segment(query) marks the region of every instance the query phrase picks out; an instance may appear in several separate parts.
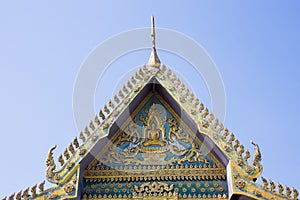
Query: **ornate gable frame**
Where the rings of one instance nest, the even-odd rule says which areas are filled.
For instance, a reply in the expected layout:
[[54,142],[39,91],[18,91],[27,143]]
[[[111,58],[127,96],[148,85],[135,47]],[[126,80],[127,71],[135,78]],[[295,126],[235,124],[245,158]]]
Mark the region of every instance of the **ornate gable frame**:
[[[76,137],[72,143],[63,153],[58,159],[61,167],[57,169],[54,161],[53,154],[54,148],[50,149],[47,159],[47,170],[46,177],[49,182],[56,184],[53,188],[44,190],[44,183],[39,185],[40,191],[36,191],[37,185],[30,188],[30,195],[29,188],[22,193],[16,194],[16,199],[20,199],[22,195],[24,199],[80,199],[83,192],[81,190],[83,182],[83,172],[101,149],[106,144],[110,142],[113,134],[119,129],[118,124],[120,124],[128,118],[130,113],[137,107],[143,98],[153,91],[153,87],[175,112],[180,114],[182,120],[190,127],[195,127],[197,131],[197,135],[205,146],[213,145],[212,151],[227,169],[228,199],[235,199],[241,197],[252,199],[297,199],[298,193],[296,189],[285,188],[285,193],[283,186],[278,183],[278,190],[275,190],[275,185],[272,180],[269,187],[269,182],[263,179],[264,185],[257,184],[255,181],[262,173],[261,157],[258,145],[253,142],[255,149],[252,163],[249,163],[250,151],[246,150],[229,130],[225,128],[191,92],[185,86],[176,76],[173,72],[164,65],[154,68],[148,68],[145,64],[135,73],[118,94],[114,96],[114,101],[110,100],[104,107],[90,124],[80,133],[79,137],[82,142],[80,146]],[[10,196],[9,200],[14,198],[14,196]]]
[[[45,181],[38,185],[33,186],[8,197],[8,200],[34,199],[38,200],[59,199],[145,199],[167,199],[171,200],[180,199],[218,199],[222,198],[231,199],[298,199],[298,190],[277,184],[278,189],[273,181],[262,178],[263,186],[255,182],[262,172],[261,155],[259,147],[255,142],[251,142],[255,148],[251,164],[249,161],[250,153],[228,129],[211,113],[171,70],[164,65],[161,65],[155,47],[155,39],[154,20],[152,16],[152,51],[149,62],[149,66],[144,65],[132,76],[119,92],[99,113],[79,135],[80,145],[77,136],[59,157],[58,161],[61,166],[57,170],[53,155],[56,145],[50,149],[46,160],[46,180],[56,185],[44,191]],[[228,190],[225,196],[209,195],[205,193],[201,195],[179,196],[174,189],[174,184],[168,184],[160,182],[145,183],[134,186],[134,190],[140,195],[126,196],[91,196],[83,193],[84,179],[92,181],[100,177],[94,177],[86,170],[92,170],[95,156],[106,150],[105,146],[113,145],[114,137],[120,129],[119,125],[126,124],[125,122],[147,96],[147,95],[157,91],[162,101],[168,102],[164,106],[169,106],[168,110],[173,110],[175,115],[190,129],[189,134],[195,134],[199,144],[203,142],[203,148],[210,147],[209,155],[217,164],[210,175],[225,180]],[[163,147],[168,139],[159,137],[153,126],[153,132],[142,140],[144,146],[154,145]],[[145,180],[145,177],[117,177],[118,179]],[[182,179],[194,179],[186,172]],[[175,180],[177,176],[160,176],[171,180]],[[112,176],[100,178],[100,182],[106,179],[117,179]],[[144,123],[151,125],[151,120],[143,119]],[[174,170],[187,170],[184,166]],[[200,169],[195,176],[201,175]],[[160,121],[157,115],[154,120]],[[100,172],[107,170],[99,168]],[[164,129],[161,124],[160,131]],[[166,169],[173,171],[172,167]],[[199,159],[195,153],[195,159]],[[159,196],[153,196],[155,192]],[[220,175],[217,170],[221,170]]]

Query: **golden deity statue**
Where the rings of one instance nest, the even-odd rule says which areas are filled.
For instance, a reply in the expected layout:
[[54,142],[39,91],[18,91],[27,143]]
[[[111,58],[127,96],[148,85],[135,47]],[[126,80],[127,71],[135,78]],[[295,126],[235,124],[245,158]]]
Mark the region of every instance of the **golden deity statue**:
[[150,146],[154,145],[161,146],[165,146],[165,142],[164,142],[160,140],[161,136],[161,132],[159,128],[157,128],[157,126],[153,121],[150,126],[151,127],[147,127],[146,131],[147,135],[146,133],[146,139],[145,137],[146,141],[142,144],[145,146]]

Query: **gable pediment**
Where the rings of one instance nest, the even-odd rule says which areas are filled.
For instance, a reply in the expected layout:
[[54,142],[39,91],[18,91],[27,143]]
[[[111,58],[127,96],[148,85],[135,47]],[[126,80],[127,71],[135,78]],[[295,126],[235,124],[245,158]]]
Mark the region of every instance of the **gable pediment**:
[[[42,199],[46,198],[55,199],[175,199],[205,199],[235,198],[235,195],[264,198],[275,197],[283,200],[282,192],[278,194],[268,190],[266,181],[263,187],[253,181],[262,173],[261,157],[258,145],[254,143],[255,149],[252,164],[248,161],[250,157],[250,152],[244,148],[230,131],[225,128],[184,85],[171,70],[162,65],[161,69],[147,69],[146,65],[139,69],[113,99],[99,113],[95,118],[80,134],[81,146],[76,138],[58,159],[61,165],[57,170],[53,156],[53,147],[49,153],[47,159],[47,180],[58,185],[43,192],[43,184],[39,186],[42,190],[39,194],[33,193],[34,199]],[[298,191],[293,190],[295,197]]]
[[[158,93],[149,93],[146,97],[138,106],[115,134],[111,138],[111,140],[87,167],[83,174],[86,195],[99,195],[103,197],[104,195],[119,196],[133,196],[138,194],[145,195],[152,195],[167,192],[175,193],[182,197],[196,194],[202,196],[220,197],[227,196],[226,169],[216,157],[201,141],[188,125],[186,125],[178,115]],[[158,184],[159,182],[173,188],[170,191],[160,190],[149,193],[139,188],[146,184]],[[109,185],[113,185],[111,190],[108,191]],[[98,191],[92,188],[98,188]]]

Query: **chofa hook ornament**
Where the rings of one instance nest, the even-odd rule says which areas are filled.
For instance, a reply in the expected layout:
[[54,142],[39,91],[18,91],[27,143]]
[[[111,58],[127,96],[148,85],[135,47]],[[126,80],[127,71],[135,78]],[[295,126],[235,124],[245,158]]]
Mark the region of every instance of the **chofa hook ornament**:
[[51,183],[55,183],[57,182],[53,180],[54,176],[54,172],[52,172],[56,169],[56,165],[53,157],[53,152],[56,148],[56,145],[55,145],[49,150],[48,155],[46,161],[47,170],[46,171],[46,176],[47,180]]

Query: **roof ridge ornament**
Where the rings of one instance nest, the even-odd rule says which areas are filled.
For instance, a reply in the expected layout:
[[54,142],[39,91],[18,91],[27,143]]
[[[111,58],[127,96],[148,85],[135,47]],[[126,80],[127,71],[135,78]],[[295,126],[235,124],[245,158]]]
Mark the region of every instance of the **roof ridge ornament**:
[[156,51],[155,44],[155,29],[154,16],[151,16],[151,30],[152,46],[152,52],[151,52],[148,64],[150,67],[159,68],[161,63],[160,62],[159,58]]

